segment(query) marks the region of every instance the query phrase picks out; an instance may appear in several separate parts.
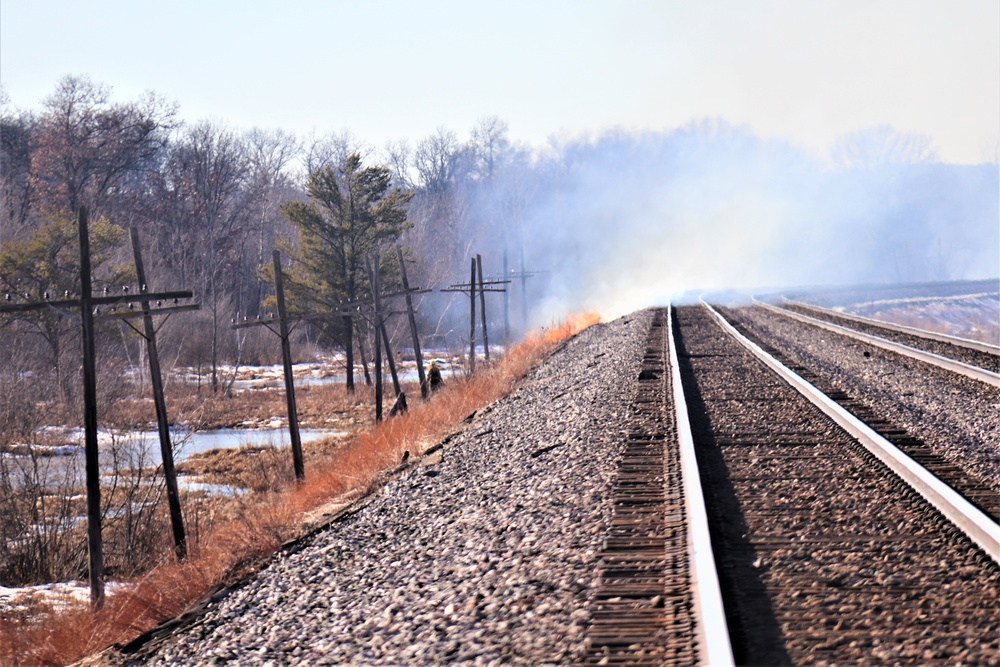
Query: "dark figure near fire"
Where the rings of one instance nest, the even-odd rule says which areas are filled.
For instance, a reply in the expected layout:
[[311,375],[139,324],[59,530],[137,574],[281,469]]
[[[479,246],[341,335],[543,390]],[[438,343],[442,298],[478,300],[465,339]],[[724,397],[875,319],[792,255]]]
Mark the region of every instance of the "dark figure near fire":
[[441,372],[436,360],[432,360],[428,369],[426,381],[431,391],[437,391],[443,384]]

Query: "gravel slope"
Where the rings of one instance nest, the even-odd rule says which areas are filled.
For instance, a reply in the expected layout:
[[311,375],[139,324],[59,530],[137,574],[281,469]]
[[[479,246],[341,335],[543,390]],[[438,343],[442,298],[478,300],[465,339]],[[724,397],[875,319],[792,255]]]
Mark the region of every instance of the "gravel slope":
[[649,310],[586,330],[529,376],[518,390],[483,413],[441,451],[383,488],[367,506],[313,537],[298,551],[278,557],[252,581],[210,608],[198,622],[127,660],[126,664],[172,665],[471,664],[571,664],[583,658],[589,602],[596,588],[596,557],[602,546],[610,513],[607,501],[624,439],[621,424],[625,423],[651,319]]

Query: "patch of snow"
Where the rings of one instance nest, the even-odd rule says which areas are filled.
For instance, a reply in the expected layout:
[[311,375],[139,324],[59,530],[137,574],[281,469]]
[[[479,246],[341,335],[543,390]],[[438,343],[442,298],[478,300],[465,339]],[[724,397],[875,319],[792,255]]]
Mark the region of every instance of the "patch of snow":
[[182,476],[178,477],[178,485],[179,489],[190,492],[203,492],[209,495],[219,495],[229,497],[238,496],[244,494],[246,490],[240,487],[202,482]]
[[[48,605],[55,609],[60,609],[89,604],[90,598],[90,590],[88,582],[71,581],[12,588],[0,586],[0,615],[7,613],[30,611],[33,606],[40,604]],[[133,588],[134,584],[114,581],[105,583],[105,596],[110,597]]]

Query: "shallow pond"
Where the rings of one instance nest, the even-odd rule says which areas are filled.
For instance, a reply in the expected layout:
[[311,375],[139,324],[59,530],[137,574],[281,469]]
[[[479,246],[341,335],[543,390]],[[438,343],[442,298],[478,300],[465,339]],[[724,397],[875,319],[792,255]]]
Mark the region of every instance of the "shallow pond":
[[[26,478],[39,478],[47,488],[83,483],[84,463],[83,433],[79,428],[66,431],[68,444],[37,448],[34,458],[23,446],[14,453],[2,453],[2,464],[10,474],[15,486],[23,486]],[[287,429],[221,429],[191,432],[181,428],[171,429],[171,440],[174,450],[175,462],[179,462],[195,454],[215,449],[229,449],[247,446],[266,446],[281,447],[290,445],[290,437]],[[103,430],[98,433],[102,473],[117,468],[122,469],[157,466],[162,462],[158,434],[154,431],[117,432]],[[300,429],[300,436],[303,443],[341,434],[337,431],[322,429]]]

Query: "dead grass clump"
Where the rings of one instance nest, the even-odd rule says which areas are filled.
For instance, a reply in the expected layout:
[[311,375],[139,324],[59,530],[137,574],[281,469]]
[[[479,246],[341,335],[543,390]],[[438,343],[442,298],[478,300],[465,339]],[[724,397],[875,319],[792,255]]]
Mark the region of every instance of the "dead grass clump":
[[105,608],[94,614],[84,607],[69,609],[47,609],[35,614],[0,618],[0,664],[16,667],[66,664],[114,644],[122,644],[180,612],[213,589],[251,573],[286,540],[301,533],[303,515],[353,490],[369,488],[380,475],[400,464],[405,451],[415,458],[453,431],[468,416],[508,394],[528,371],[554,350],[559,342],[600,320],[594,313],[571,318],[557,327],[532,335],[494,364],[472,377],[453,376],[428,402],[413,401],[410,411],[360,433],[350,445],[337,450],[323,463],[310,462],[305,482],[277,492],[248,493],[240,498],[236,518],[202,534],[185,562],[165,562],[138,579],[130,588],[108,598]]

